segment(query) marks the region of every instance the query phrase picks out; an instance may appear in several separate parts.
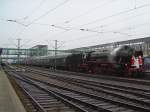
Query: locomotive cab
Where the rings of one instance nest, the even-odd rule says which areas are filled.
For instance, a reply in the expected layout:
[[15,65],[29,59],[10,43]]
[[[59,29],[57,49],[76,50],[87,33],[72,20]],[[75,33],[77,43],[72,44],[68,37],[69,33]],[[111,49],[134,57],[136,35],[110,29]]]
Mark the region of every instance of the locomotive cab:
[[134,56],[133,54],[130,60],[130,65],[133,70],[137,72],[143,72],[143,57],[142,59],[143,55],[142,51],[135,51]]

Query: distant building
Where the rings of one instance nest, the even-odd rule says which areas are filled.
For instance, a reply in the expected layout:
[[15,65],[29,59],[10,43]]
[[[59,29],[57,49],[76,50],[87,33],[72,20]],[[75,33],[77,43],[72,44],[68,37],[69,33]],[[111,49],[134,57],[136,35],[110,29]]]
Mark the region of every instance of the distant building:
[[47,55],[48,49],[48,45],[35,45],[37,46],[33,46],[33,47],[29,49],[32,49],[32,52],[30,52],[30,56],[42,56]]

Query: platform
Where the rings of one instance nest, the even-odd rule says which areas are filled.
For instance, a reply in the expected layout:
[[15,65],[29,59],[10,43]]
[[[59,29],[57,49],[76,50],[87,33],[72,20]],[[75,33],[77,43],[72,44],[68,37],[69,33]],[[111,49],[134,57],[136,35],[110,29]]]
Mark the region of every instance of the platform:
[[22,104],[20,100],[12,86],[3,70],[0,69],[0,112],[26,112],[23,105]]

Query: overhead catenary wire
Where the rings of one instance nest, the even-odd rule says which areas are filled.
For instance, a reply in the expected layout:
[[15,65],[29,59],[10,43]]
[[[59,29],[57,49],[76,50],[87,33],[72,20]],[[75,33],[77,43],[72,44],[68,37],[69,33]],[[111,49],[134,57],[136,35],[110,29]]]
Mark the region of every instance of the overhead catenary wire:
[[147,23],[138,24],[133,26],[127,27],[117,30],[103,31],[99,31],[91,29],[80,29],[81,31],[85,31],[97,33],[102,33],[100,34],[105,33],[113,33],[125,35],[129,36],[133,36],[130,34],[121,32],[119,31],[129,30],[133,29],[131,30],[139,28],[139,26],[142,27],[140,26],[145,26],[150,24],[150,22],[145,22]]
[[[120,32],[120,30],[114,30],[114,31],[102,31],[100,32],[100,31],[97,31],[95,30],[95,31],[91,29],[80,29],[81,31],[88,31],[89,32],[99,33],[99,34],[106,34],[106,33],[120,34],[120,35],[125,35],[125,36],[134,36],[133,34],[125,33],[124,32]],[[131,27],[128,27],[124,29],[129,30],[131,29],[137,28],[137,26],[144,26],[144,25],[147,25],[150,24],[150,23],[143,23],[143,24],[139,24]],[[56,34],[55,36],[59,36],[59,35],[62,35],[63,33],[66,33],[69,30],[59,33],[59,35]],[[70,40],[69,41],[75,41],[75,40],[79,40],[82,39],[82,37],[80,37],[76,39]],[[84,37],[90,37],[91,35],[90,36],[84,36]],[[121,30],[122,31],[122,29]],[[92,36],[93,36],[93,35]],[[95,35],[94,35],[95,36]],[[54,37],[54,36],[53,36]]]
[[[56,28],[58,28],[69,31],[69,30],[64,28],[60,26],[58,27]],[[56,27],[56,25],[53,25],[53,27]],[[142,6],[138,7],[139,8]],[[136,9],[137,9],[137,8],[136,7]]]
[[[83,36],[81,37],[69,40],[65,41],[71,43],[72,42],[85,39],[91,38],[95,37],[94,38],[98,36],[100,37],[100,35],[99,34],[95,34],[93,35]],[[109,33],[117,35],[115,34],[118,34],[131,37],[135,36],[137,35],[132,35],[127,33],[119,32],[109,32]],[[109,40],[110,40],[110,39],[109,38]]]
[[[110,26],[110,24],[106,25],[97,26],[95,27],[86,31],[89,31],[89,32],[96,32],[96,33],[106,33],[107,31],[106,32],[99,32],[99,31],[96,31],[96,30],[94,31],[93,29],[97,28],[97,27],[101,27],[101,28],[107,27],[107,26]],[[80,30],[80,29],[71,29],[71,27],[69,27],[69,29],[65,27],[62,26],[56,27],[62,29],[62,30],[66,30],[65,32],[62,33],[66,33],[67,31],[70,31],[70,30]],[[55,27],[55,25],[50,25],[50,24],[34,23],[34,24],[45,25],[45,26],[52,26]],[[141,17],[141,15],[146,14],[146,13],[143,13],[135,16],[130,17],[130,19],[134,19],[134,18],[139,16]],[[142,26],[142,25],[137,25],[137,26]],[[113,32],[113,31],[109,31],[109,32]],[[147,23],[144,23],[144,24],[147,24]],[[112,22],[114,24],[114,22]],[[130,26],[129,29],[130,29]],[[117,21],[118,22],[118,21]],[[120,22],[120,21],[119,22]],[[93,30],[93,31],[92,31]],[[60,34],[61,34],[61,33]]]
[[[11,45],[15,45],[13,46],[17,47],[17,44],[14,42],[13,41],[14,39],[10,37],[9,36],[8,41],[11,40]],[[15,38],[15,40],[16,40],[16,39]]]
[[19,46],[22,47],[30,43],[31,42],[31,38],[30,40],[28,40],[21,45]]
[[[23,22],[20,22],[18,21],[20,19],[14,20],[14,22],[15,22],[22,25],[25,26],[18,34],[16,34],[16,37],[20,37],[20,36],[25,31],[25,27],[27,27],[27,25],[23,23],[28,19],[29,19],[29,18],[33,13],[36,12],[37,9],[40,7],[46,0],[41,0],[41,1],[35,9],[32,10],[29,16],[29,15],[23,18]],[[6,20],[5,20],[6,21]],[[12,21],[13,21],[13,20]]]
[[31,15],[32,16],[37,10],[39,10],[40,7],[44,4],[46,0],[41,0],[39,4],[30,12],[30,14],[23,18],[25,19],[29,19]]
[[[103,34],[110,33],[123,35],[127,36],[131,37],[129,36],[135,36],[133,34],[125,33],[120,31],[127,30],[129,30],[139,28],[138,26],[142,26],[149,25],[150,23],[150,22],[148,22],[146,23],[138,24],[131,27],[130,25],[130,27],[126,27],[119,30],[115,30],[105,31],[99,31],[91,29],[77,29],[80,31],[84,31],[91,32],[99,34]],[[71,30],[66,30],[64,31],[59,33],[52,36],[53,37],[55,37],[63,34]],[[80,40],[80,38],[85,37],[90,37],[91,35],[90,36],[86,36],[78,37],[77,39],[69,40],[70,41]],[[75,29],[70,29],[73,30]]]
[[[37,7],[32,10],[29,15],[25,16],[25,17],[13,20],[8,20],[6,21],[11,21],[17,23],[26,27],[28,26],[25,24],[25,21],[30,18],[30,16],[32,16],[41,6],[46,0],[41,0]],[[20,21],[23,20],[22,22]]]
[[68,31],[72,29],[64,27],[58,26],[57,26],[53,24],[53,25],[50,26],[61,29]]
[[[63,34],[69,30],[65,31],[67,30],[63,31],[62,31],[51,36],[52,37],[53,37],[57,38],[58,36]],[[49,38],[49,37],[48,36],[48,38]],[[47,40],[48,40],[48,39],[47,38]]]
[[102,7],[112,3],[115,1],[118,1],[116,0],[110,0],[112,1],[108,1],[104,3],[92,8],[81,14],[74,17],[70,19],[65,21],[64,23],[69,23],[84,16],[87,15],[92,12],[99,8],[103,8]]
[[[26,27],[27,27],[27,25],[23,23],[29,18],[29,14],[28,16],[18,19],[14,20],[7,20],[7,21],[10,21],[15,22]],[[43,2],[47,0],[41,0],[41,1],[37,7],[31,11],[30,17],[31,15],[32,14],[41,6],[41,4],[45,3]],[[14,34],[19,37],[23,32],[25,29],[24,27],[18,34]],[[18,20],[22,20],[23,18],[23,22],[21,22]],[[1,19],[4,21],[6,21],[6,20],[7,19]],[[14,35],[13,37],[15,37]],[[11,37],[12,37],[12,36],[11,35]]]
[[68,40],[64,40],[64,42],[72,42],[80,40],[94,36],[97,36],[99,34],[93,34],[91,35],[92,34],[85,36],[81,36],[77,38]]
[[[58,25],[60,26],[54,24],[50,24],[40,23],[33,23],[35,24],[44,26],[51,27],[51,26],[57,28],[64,30],[69,30],[67,31],[72,30],[80,30],[80,28],[67,27],[62,25],[63,26]],[[103,28],[108,27],[114,25],[119,22],[123,22],[120,20],[119,21],[115,21],[114,23],[114,21],[110,23],[106,24],[101,24],[97,26],[95,26],[89,29]],[[145,13],[144,11],[144,13],[133,16],[133,14],[131,17],[121,18],[124,20],[129,20],[136,19],[138,17],[143,17],[143,15],[145,15],[149,13],[149,11]],[[87,27],[86,29],[88,29]]]
[[120,29],[118,30],[120,31],[129,30],[133,29],[131,30],[136,29],[137,29],[137,28],[145,26],[150,25],[150,22],[145,22],[147,23],[138,24],[133,26],[127,27]]
[[[45,16],[52,11],[64,4],[69,0],[67,0],[62,3],[56,6],[55,8],[51,9],[44,14],[39,17],[33,21],[31,23],[26,25],[25,24],[21,24],[27,27],[33,23],[34,23],[35,20],[36,21],[41,18],[43,17],[41,16]],[[32,13],[36,11],[35,10],[39,7],[40,7],[43,2],[43,0],[42,0],[38,6],[32,11]],[[29,17],[28,15],[27,20]],[[22,33],[24,31],[23,29]],[[24,29],[25,29],[25,28],[24,27]],[[21,33],[20,32],[20,34],[21,34]]]
[[[124,11],[118,13],[104,18],[100,19],[101,20],[106,20],[104,19],[108,18],[120,15],[125,13],[130,12],[134,10],[135,10],[145,7],[150,6],[150,4],[145,4],[143,5],[136,8],[137,9],[134,8]],[[96,30],[95,32],[97,32]],[[96,21],[95,20],[95,22],[96,22]],[[59,28],[60,28],[60,27],[59,26]],[[62,27],[62,29],[63,29],[63,28]],[[69,31],[69,30],[68,29],[68,31]],[[93,30],[93,32],[94,32],[94,31]]]
[[136,8],[132,8],[127,10],[116,13],[109,16],[108,16],[94,20],[90,22],[76,26],[74,27],[79,27],[88,25],[93,24],[98,22],[103,21],[107,19],[109,19],[113,17],[119,16],[123,14],[124,14],[137,10],[145,7],[149,7],[150,6],[150,2],[149,4],[145,4],[137,7]]
[[150,32],[147,33],[137,34],[133,35],[135,36],[139,36],[146,35],[150,35]]
[[34,24],[44,26],[51,27],[64,30],[69,31],[69,30],[73,30],[71,27],[67,27],[53,24],[49,24],[41,23],[32,23]]
[[[113,32],[113,30],[109,31],[105,31],[101,32],[95,30],[89,29],[81,29],[81,31],[86,31],[95,33],[100,34],[104,34],[108,33],[106,34],[110,33],[114,34],[118,34],[130,37],[136,36],[140,36],[139,35],[127,33],[121,32],[123,29],[118,30],[114,30]],[[139,24],[132,27],[126,27],[125,30],[129,30],[138,28],[140,28],[136,26],[142,26],[149,25],[150,23],[150,22],[147,23]],[[87,37],[91,37],[96,35],[88,35],[90,36],[85,36],[79,37],[78,38],[67,41],[68,42],[76,41],[82,39],[86,39],[88,38]],[[143,35],[145,34],[140,34]],[[86,37],[87,38],[83,38],[85,37]]]
[[137,17],[143,17],[143,15],[147,15],[150,11],[147,12],[145,12],[141,14],[136,15],[132,15],[131,17],[122,18],[120,21],[120,19],[115,21],[110,22],[112,23],[105,24],[101,24],[97,26],[92,27],[91,29],[94,29],[104,27],[102,28],[107,27],[114,25],[116,25],[116,23],[124,22],[122,20],[122,19],[126,21],[127,19],[128,21],[133,19],[137,19]]
[[65,0],[65,1],[57,5],[53,8],[47,11],[43,14],[32,21],[28,24],[26,25],[28,26],[32,24],[40,19],[44,17],[53,11],[67,3],[69,0]]
[[[26,22],[24,21],[30,18],[30,16],[31,16],[39,9],[46,0],[41,0],[39,4],[30,12],[30,14],[22,18],[20,18],[13,20],[15,22],[24,26],[27,26],[24,22]],[[22,19],[23,21],[22,23],[21,21]]]
[[[96,10],[94,9],[102,8],[102,7],[112,3],[118,0],[110,0],[112,1],[108,1],[104,3],[90,9],[85,12],[84,12],[81,14],[71,18],[71,19],[61,22],[58,22],[61,23],[69,23],[77,19],[81,18],[81,17],[86,15],[94,11]],[[47,24],[40,24],[43,25],[49,25]],[[58,24],[58,23],[55,23],[55,25]],[[36,24],[35,22],[34,24]],[[37,24],[38,24],[38,23],[37,22]]]
[[[64,30],[66,30],[66,31],[63,32],[67,32],[73,30],[75,29],[73,28],[72,26],[70,30],[68,30],[64,29],[67,28],[67,27],[55,25],[56,24],[54,24],[50,25],[50,26]],[[118,31],[117,33],[117,31],[114,31],[114,35],[115,33],[118,34],[119,34],[119,33],[120,32],[121,35],[121,33],[124,33],[122,32]],[[90,33],[90,29],[91,31],[92,33],[93,28],[89,28],[91,29],[87,28]],[[99,26],[100,28],[103,24]],[[80,30],[80,28],[77,29]],[[96,29],[95,32],[97,32]],[[101,33],[103,32],[98,32]],[[108,25],[110,25],[109,23]],[[49,26],[48,24],[47,26]],[[70,28],[69,26],[68,28]],[[136,7],[136,9],[137,9],[137,8]],[[34,23],[34,22],[33,21],[33,23]],[[45,23],[45,25],[46,25],[46,24]],[[55,26],[52,26],[53,25]],[[141,24],[141,26],[142,26],[142,25]],[[143,26],[144,26],[144,25],[143,24]],[[127,28],[127,30],[128,30],[128,29]],[[93,32],[94,32],[94,31],[93,30]],[[113,31],[112,30],[112,32],[113,32]],[[105,33],[105,32],[104,31],[104,33]],[[128,34],[127,33],[127,35],[128,35]],[[130,34],[129,33],[129,35],[130,35]],[[122,35],[123,35],[123,34],[122,34]]]
[[[133,26],[127,27],[117,30],[103,31],[99,31],[91,29],[81,29],[82,31],[86,31],[96,33],[102,34],[105,33],[106,34],[107,33],[111,33],[124,35],[129,36],[135,36],[132,34],[126,33],[122,32],[122,31],[127,30],[125,31],[129,30],[133,30],[139,28],[143,26],[146,26],[150,24],[150,22],[148,22],[146,23],[138,24]],[[121,31],[121,32],[120,32],[120,31]]]
[[[150,22],[145,22],[147,23],[143,23],[131,26],[125,27],[120,29],[120,28],[117,30],[113,30],[116,31],[120,31],[131,30],[139,28],[145,26],[150,25]],[[89,29],[88,31],[90,31]],[[96,32],[96,31],[95,30],[95,32]],[[107,32],[107,31],[106,30],[106,32]]]

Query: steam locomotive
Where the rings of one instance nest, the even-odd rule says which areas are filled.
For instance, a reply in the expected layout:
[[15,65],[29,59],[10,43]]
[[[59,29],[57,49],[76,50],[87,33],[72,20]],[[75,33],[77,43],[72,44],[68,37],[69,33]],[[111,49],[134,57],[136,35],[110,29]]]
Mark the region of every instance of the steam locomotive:
[[98,51],[95,51],[83,53],[70,54],[64,55],[60,55],[56,57],[52,56],[48,56],[32,58],[27,58],[27,59],[22,61],[22,64],[38,66],[50,67],[52,68],[56,67],[58,69],[62,69],[66,70],[82,72],[97,73],[105,73],[109,74],[116,73],[124,75],[138,75],[143,73],[143,55],[142,51],[136,51],[132,48],[129,46],[121,46],[117,48],[116,48],[111,51],[102,52]]

